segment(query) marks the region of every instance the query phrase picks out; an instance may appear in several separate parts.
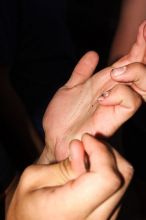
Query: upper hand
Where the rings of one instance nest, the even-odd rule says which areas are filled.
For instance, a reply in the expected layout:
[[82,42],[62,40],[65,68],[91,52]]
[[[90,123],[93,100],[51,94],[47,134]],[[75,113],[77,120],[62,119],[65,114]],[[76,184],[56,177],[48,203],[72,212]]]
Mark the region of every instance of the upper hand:
[[[146,45],[144,35],[145,21],[139,29],[137,40],[128,54],[110,67],[104,69],[96,74],[92,75],[98,62],[98,55],[94,52],[88,52],[79,62],[75,68],[68,82],[61,88],[57,92],[48,106],[43,121],[43,125],[45,133],[45,143],[46,141],[45,156],[50,160],[62,160],[68,156],[68,145],[71,140],[75,138],[80,139],[83,133],[89,133],[93,135],[99,134],[107,137],[113,134],[119,127],[124,122],[135,113],[141,102],[135,93],[131,94],[128,89],[116,87],[116,91],[119,91],[116,99],[112,103],[108,102],[108,106],[100,104],[102,103],[97,100],[104,92],[112,89],[117,83],[111,78],[110,73],[113,68],[128,64],[132,62],[137,62],[139,61],[144,62],[145,58]],[[121,89],[126,92],[120,93]],[[105,100],[102,104],[106,104]],[[129,95],[126,96],[127,91]]]

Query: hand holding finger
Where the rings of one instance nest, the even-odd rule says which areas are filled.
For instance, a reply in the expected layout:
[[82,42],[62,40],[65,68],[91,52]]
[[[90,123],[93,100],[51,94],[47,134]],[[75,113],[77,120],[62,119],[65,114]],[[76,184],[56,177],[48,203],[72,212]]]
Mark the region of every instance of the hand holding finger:
[[111,75],[112,79],[116,81],[121,83],[125,83],[131,86],[138,94],[142,96],[142,97],[146,102],[146,66],[144,64],[140,63],[132,63],[134,64],[129,64],[129,65],[118,68],[116,68],[111,71]]

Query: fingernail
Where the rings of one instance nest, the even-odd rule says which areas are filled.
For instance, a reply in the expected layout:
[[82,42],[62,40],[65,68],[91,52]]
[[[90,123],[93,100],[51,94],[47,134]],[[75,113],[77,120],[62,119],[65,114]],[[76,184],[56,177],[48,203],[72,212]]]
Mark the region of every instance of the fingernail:
[[107,97],[109,96],[109,91],[105,91],[107,92],[103,92],[101,96],[98,97],[98,101],[102,101]]
[[124,66],[122,67],[113,69],[111,72],[111,74],[115,76],[119,76],[123,74],[126,70],[126,66]]

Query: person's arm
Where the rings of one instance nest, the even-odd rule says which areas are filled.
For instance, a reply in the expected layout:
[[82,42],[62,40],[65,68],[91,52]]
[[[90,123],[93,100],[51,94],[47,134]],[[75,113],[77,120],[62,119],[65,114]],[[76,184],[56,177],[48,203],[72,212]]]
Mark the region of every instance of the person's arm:
[[[56,164],[50,165],[34,165],[27,168],[22,175],[13,197],[7,213],[6,220],[41,220],[49,219],[64,220],[94,220],[98,219],[103,220],[109,219],[112,215],[114,216],[115,210],[127,188],[131,180],[133,173],[133,167],[113,149],[87,134],[82,137],[82,141],[76,140],[72,141],[70,145],[69,158]],[[87,171],[84,164],[84,159],[85,151],[88,156],[90,166]],[[110,178],[110,182],[106,180]],[[115,216],[112,220],[117,218]]]
[[113,41],[111,48],[109,59],[109,64],[111,64],[120,58],[128,53],[131,47],[135,41],[136,39],[137,34],[137,30],[142,21],[146,19],[146,1],[144,0],[123,0],[121,9],[120,16],[117,28]]

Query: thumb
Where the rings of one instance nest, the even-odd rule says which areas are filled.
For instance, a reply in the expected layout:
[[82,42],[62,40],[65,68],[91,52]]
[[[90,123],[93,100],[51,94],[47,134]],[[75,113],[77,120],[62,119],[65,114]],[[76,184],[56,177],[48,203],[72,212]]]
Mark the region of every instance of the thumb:
[[131,63],[137,62],[141,62],[145,64],[146,62],[146,20],[144,21],[143,21],[141,25],[140,24],[136,40],[132,47],[131,48],[128,54],[123,57],[116,62],[112,65],[115,68],[117,68],[121,66],[127,65]]
[[55,185],[62,185],[68,182],[69,181],[74,179],[78,177],[86,171],[85,169],[84,160],[84,148],[82,142],[78,140],[74,140],[72,141],[71,141],[69,149],[70,150],[69,154],[69,158],[66,159],[58,163],[53,165],[50,167],[50,171],[52,174],[52,184]]
[[[49,165],[32,165],[25,169],[25,170],[22,176],[21,175],[20,183],[22,188],[30,191],[39,189],[47,187],[63,185],[69,181],[74,179],[78,177],[86,171],[84,163],[84,150],[82,142],[78,140],[75,140],[70,143],[70,157],[58,163],[53,164]],[[24,187],[22,187],[23,184]]]
[[85,82],[93,73],[98,63],[99,59],[99,57],[97,53],[93,51],[89,51],[91,52],[87,52],[80,60],[73,71],[73,72],[70,78],[66,84],[67,87],[71,88],[77,85]]

